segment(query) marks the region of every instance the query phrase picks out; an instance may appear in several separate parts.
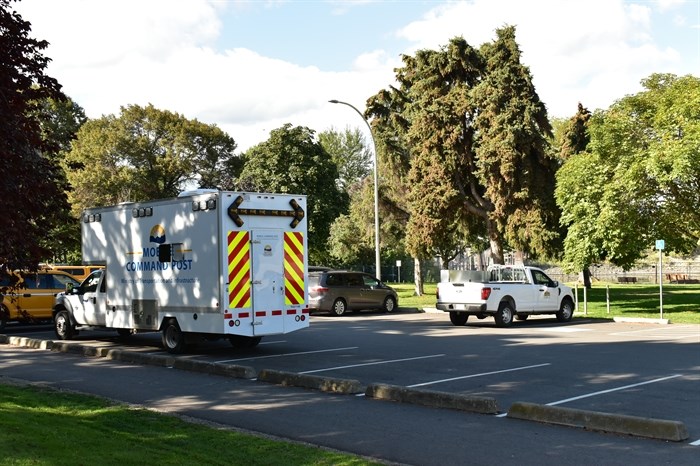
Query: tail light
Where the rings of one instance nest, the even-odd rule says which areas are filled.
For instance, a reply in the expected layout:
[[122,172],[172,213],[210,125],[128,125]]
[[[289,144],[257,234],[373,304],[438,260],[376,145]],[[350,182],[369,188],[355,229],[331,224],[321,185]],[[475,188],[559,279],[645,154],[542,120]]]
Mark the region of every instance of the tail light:
[[485,287],[481,289],[481,299],[483,300],[487,300],[490,296],[492,289],[489,287]]
[[312,287],[308,290],[312,293],[315,293],[320,295],[324,294],[329,291],[329,288],[321,286],[314,286],[316,287]]

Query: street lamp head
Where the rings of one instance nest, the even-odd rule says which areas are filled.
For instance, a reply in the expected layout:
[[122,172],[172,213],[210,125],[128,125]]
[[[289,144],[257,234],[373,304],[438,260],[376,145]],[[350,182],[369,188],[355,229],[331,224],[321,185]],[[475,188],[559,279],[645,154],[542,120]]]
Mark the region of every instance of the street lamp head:
[[341,103],[338,101],[339,100],[333,99],[328,101],[331,103],[335,103],[333,104]]

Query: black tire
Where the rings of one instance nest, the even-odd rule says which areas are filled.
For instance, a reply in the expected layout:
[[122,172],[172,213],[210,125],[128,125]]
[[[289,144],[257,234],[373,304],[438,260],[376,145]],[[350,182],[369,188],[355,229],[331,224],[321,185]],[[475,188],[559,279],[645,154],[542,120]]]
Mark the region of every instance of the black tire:
[[397,303],[396,299],[392,296],[387,296],[384,301],[383,306],[383,311],[389,313],[393,312],[396,308],[397,307]]
[[515,318],[520,321],[524,321],[528,319],[529,315],[530,314],[522,314],[520,313],[516,315]]
[[332,307],[330,312],[331,314],[336,316],[340,316],[344,315],[347,311],[347,305],[345,301],[340,298],[335,300]]
[[126,338],[130,337],[134,333],[132,329],[120,328],[118,329],[117,330],[118,336],[121,338]]
[[60,340],[69,340],[73,338],[77,333],[74,325],[71,320],[69,312],[65,310],[62,310],[57,313],[54,319],[54,328],[56,336]]
[[0,331],[4,330],[9,320],[9,310],[4,305],[0,305]]
[[261,341],[262,337],[254,337],[237,335],[233,335],[228,338],[231,345],[235,348],[241,349],[250,348],[256,347]]
[[467,313],[461,312],[449,312],[450,318],[451,323],[456,326],[464,326],[468,320],[469,315]]
[[180,354],[184,352],[186,348],[185,339],[185,334],[181,330],[176,319],[172,318],[166,321],[162,329],[162,345],[170,354]]
[[507,327],[511,326],[513,322],[513,318],[515,314],[514,310],[510,303],[505,301],[500,303],[498,310],[494,316],[496,323],[497,327]]
[[556,314],[557,321],[562,322],[567,322],[571,321],[573,316],[574,310],[574,305],[570,298],[563,298],[560,309]]

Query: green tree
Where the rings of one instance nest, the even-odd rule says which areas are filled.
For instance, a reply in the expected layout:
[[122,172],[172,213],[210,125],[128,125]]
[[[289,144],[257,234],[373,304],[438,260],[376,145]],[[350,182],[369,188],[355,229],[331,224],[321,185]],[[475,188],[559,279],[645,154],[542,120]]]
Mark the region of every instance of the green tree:
[[79,212],[86,207],[115,204],[126,201],[136,201],[172,197],[188,187],[218,187],[235,178],[242,162],[233,154],[237,143],[215,125],[208,125],[195,120],[189,120],[177,113],[157,109],[150,105],[143,107],[132,105],[121,108],[121,116],[110,115],[88,121],[80,129],[70,151],[65,157],[64,164],[69,181],[73,189],[70,196],[73,208]]
[[[54,163],[62,164],[80,127],[87,121],[84,109],[69,98],[59,100],[50,98],[39,101],[35,113],[41,127],[42,134],[44,139],[51,142],[58,150],[53,156]],[[58,262],[80,264],[81,260],[80,222],[67,210],[64,215],[66,220],[55,225],[48,231],[42,239],[42,243],[51,248],[53,253],[52,261]],[[61,172],[63,184],[67,185],[64,172]]]
[[339,189],[337,181],[339,177],[338,168],[329,155],[315,138],[315,132],[305,127],[294,127],[290,124],[286,124],[282,127],[271,131],[269,139],[249,149],[244,155],[244,166],[237,183],[238,190],[301,194],[307,195],[307,215],[309,230],[309,259],[311,263],[324,264],[328,257],[328,241],[331,225],[336,218],[348,210],[348,195]]
[[515,39],[515,27],[509,26],[497,30],[496,42],[484,44],[481,49],[486,63],[484,77],[471,93],[478,112],[474,125],[476,133],[475,148],[478,178],[484,190],[483,198],[487,201],[480,215],[486,214],[486,224],[493,255],[502,263],[502,245],[504,239],[511,247],[540,256],[551,257],[559,247],[559,212],[554,200],[555,178],[558,162],[549,154],[548,139],[552,133],[545,106],[538,97],[528,68],[521,63],[520,51]]
[[35,269],[40,261],[51,258],[54,252],[52,246],[42,241],[47,232],[67,219],[68,206],[65,194],[66,187],[62,172],[56,161],[56,155],[59,149],[55,142],[43,137],[41,123],[37,116],[40,110],[40,103],[48,99],[65,100],[58,82],[44,73],[50,59],[42,55],[49,43],[29,37],[31,24],[10,8],[10,0],[0,0],[0,157],[2,161],[3,181],[0,185],[0,216],[3,220],[0,224],[0,279],[10,269]]
[[641,82],[646,90],[620,99],[608,109],[594,113],[589,123],[590,142],[586,151],[570,157],[557,174],[556,199],[562,210],[562,224],[569,228],[564,245],[564,259],[570,269],[579,270],[596,261],[607,260],[626,269],[630,269],[657,239],[665,239],[668,250],[687,253],[700,243],[700,214],[697,209],[700,202],[700,79],[692,76],[678,77],[666,74],[654,74]]
[[319,133],[318,139],[320,144],[331,157],[334,163],[337,165],[339,173],[339,185],[340,189],[346,191],[353,185],[361,181],[371,173],[372,155],[371,151],[367,146],[365,139],[360,130],[356,128],[352,129],[346,128],[342,133],[333,129]]
[[528,68],[521,64],[513,26],[497,30],[497,40],[476,50],[460,38],[455,38],[439,50],[419,50],[415,56],[403,56],[404,67],[395,70],[400,87],[380,92],[369,100],[369,112],[378,121],[375,125],[390,158],[402,168],[403,210],[409,214],[406,247],[415,257],[428,257],[469,245],[478,245],[484,236],[489,239],[494,260],[503,263],[503,244],[540,256],[552,255],[557,248],[559,213],[553,199],[557,161],[552,157],[548,142],[551,132],[545,108],[535,91]]

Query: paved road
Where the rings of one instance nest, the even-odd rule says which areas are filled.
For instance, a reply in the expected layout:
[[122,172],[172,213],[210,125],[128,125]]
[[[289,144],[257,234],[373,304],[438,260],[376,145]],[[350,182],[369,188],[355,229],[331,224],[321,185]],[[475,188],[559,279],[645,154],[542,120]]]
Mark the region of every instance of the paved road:
[[[340,318],[314,316],[310,329],[284,336],[267,338],[255,351],[238,351],[221,342],[204,343],[182,357],[302,373],[357,379],[364,383],[385,383],[465,394],[495,396],[503,413],[515,400],[685,422],[691,437],[687,442],[673,443],[545,425],[499,417],[372,400],[361,396],[333,395],[300,389],[276,387],[258,382],[195,374],[171,369],[143,367],[0,345],[0,374],[98,394],[239,427],[401,463],[422,464],[598,464],[697,464],[700,457],[700,434],[700,326],[615,323],[578,319],[565,326],[547,318],[527,320],[509,329],[497,329],[489,319],[458,328],[451,325],[445,315],[409,313],[387,315],[371,313]],[[137,335],[127,344],[134,350],[162,354],[157,335]],[[124,347],[124,343],[108,334],[84,331],[79,337],[84,344]],[[6,333],[52,338],[47,327],[29,330],[11,327]]]

